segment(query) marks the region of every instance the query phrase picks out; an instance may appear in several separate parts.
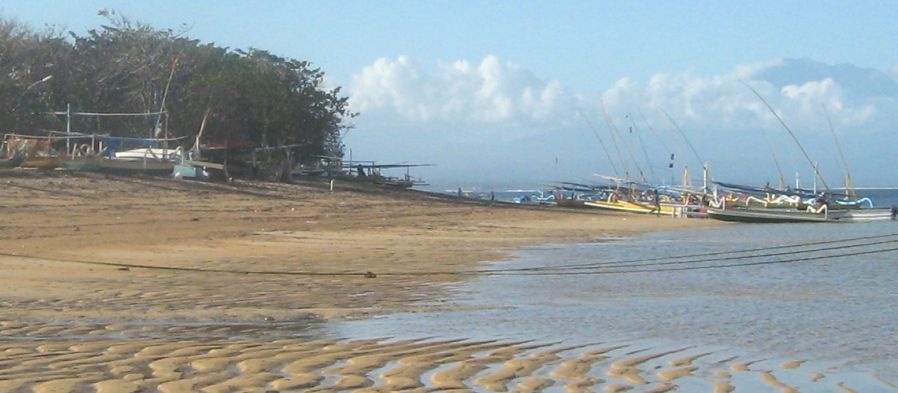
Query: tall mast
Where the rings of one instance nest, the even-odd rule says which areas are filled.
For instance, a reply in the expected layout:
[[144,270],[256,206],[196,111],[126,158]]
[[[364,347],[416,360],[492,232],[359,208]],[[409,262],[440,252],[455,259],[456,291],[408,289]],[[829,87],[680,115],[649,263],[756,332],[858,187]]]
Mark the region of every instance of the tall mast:
[[840,142],[835,130],[827,109],[825,105],[822,105],[825,114],[836,145],[838,151],[845,170],[845,186],[846,192],[849,197],[853,197],[856,195],[854,187],[853,182],[847,162],[842,150]]
[[784,191],[786,183],[784,175],[775,150],[769,140],[767,136],[765,131],[761,127],[761,133],[765,142],[768,146],[769,150],[771,151],[772,157],[779,175],[779,189]]
[[652,165],[644,143],[640,133],[635,122],[632,117],[628,113],[627,117],[631,120],[631,129],[632,133],[636,134],[639,143],[645,159],[648,166],[649,171],[653,179],[657,179]]
[[[158,138],[157,134],[159,130],[163,114],[165,111],[165,104],[169,91],[170,85],[172,81],[179,59],[177,56],[173,61],[170,73],[164,90],[162,99],[161,100],[159,114],[156,120],[154,128],[152,133],[151,138]],[[167,155],[168,140],[167,135],[167,127],[166,132],[165,138],[163,141],[163,154]]]
[[584,119],[589,127],[592,131],[606,155],[607,159],[613,170],[616,177],[619,177],[620,175],[609,152],[601,138],[600,139],[597,129],[593,125],[589,118],[582,112],[578,110],[578,112]]
[[779,122],[786,130],[798,146],[802,153],[814,170],[816,178],[820,180],[827,192],[831,191],[830,190],[829,186],[820,174],[815,163],[801,144],[792,130],[788,127],[784,121],[761,95],[745,81],[739,80],[748,88],[761,100]]
[[[633,151],[633,147],[629,139],[625,139],[624,135],[620,133],[620,131],[612,121],[611,124],[621,141],[624,146],[629,157],[639,174],[639,180],[644,183],[647,181],[644,170],[639,163]],[[632,128],[629,130],[632,135]]]
[[620,148],[615,135],[613,122],[611,120],[606,110],[603,100],[599,100],[601,105],[604,118],[609,129],[609,133],[610,133],[615,146],[616,151],[621,162],[624,168],[625,178],[627,181],[631,180],[629,173],[629,168],[621,153]]
[[664,109],[660,109],[660,110],[674,127],[689,147],[692,152],[698,161],[698,165],[703,165],[705,161],[701,158],[697,151],[692,144],[685,134],[673,118]]

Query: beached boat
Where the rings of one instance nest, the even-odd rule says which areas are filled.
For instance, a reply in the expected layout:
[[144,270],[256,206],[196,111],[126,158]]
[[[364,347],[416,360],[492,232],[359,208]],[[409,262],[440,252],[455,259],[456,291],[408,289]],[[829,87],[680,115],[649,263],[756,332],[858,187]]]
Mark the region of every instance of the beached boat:
[[585,203],[589,200],[584,199],[574,198],[560,198],[554,200],[556,206],[563,207],[577,208],[586,207]]
[[864,222],[875,221],[896,220],[898,213],[898,209],[894,207],[890,208],[874,208],[854,209],[845,211],[839,218],[840,221],[851,222]]
[[60,163],[60,159],[58,153],[52,149],[51,140],[42,137],[24,136],[13,134],[5,134],[3,140],[3,150],[8,158],[12,153],[12,157],[0,161],[0,167],[7,168],[17,167],[40,169],[52,169],[57,167]]
[[112,172],[143,173],[151,173],[155,174],[172,173],[174,169],[176,162],[180,162],[181,149],[138,148],[114,153],[114,158],[106,158],[98,160],[99,168],[104,171]]
[[105,158],[98,161],[100,170],[111,172],[129,172],[156,173],[160,174],[165,173],[172,173],[174,169],[175,163],[170,161],[131,159],[111,159]]
[[158,160],[162,161],[167,160],[171,161],[180,159],[181,155],[181,149],[169,149],[146,147],[122,151],[114,152],[114,159],[131,160]]
[[806,210],[790,209],[756,208],[731,208],[729,207],[724,209],[709,207],[707,210],[707,216],[714,219],[725,221],[757,223],[781,223],[824,222],[833,222],[838,221],[845,215],[846,211],[829,211],[825,209],[819,213],[811,212]]
[[21,154],[15,154],[11,157],[0,159],[0,169],[9,169],[14,168],[18,166],[25,160],[25,156]]
[[868,197],[860,197],[862,198],[852,199],[846,198],[833,200],[837,207],[848,209],[861,209],[865,206],[872,209],[873,207],[873,201]]
[[97,157],[78,157],[66,159],[62,161],[62,167],[68,170],[83,171],[94,171],[100,169],[100,164],[101,158]]
[[674,206],[666,205],[662,205],[658,208],[628,201],[606,201],[599,200],[595,201],[585,201],[583,205],[608,210],[644,214],[656,214],[670,216],[674,216],[677,210]]
[[19,164],[20,167],[25,168],[31,168],[35,169],[48,170],[58,168],[61,164],[62,161],[60,157],[56,156],[49,156],[45,157],[39,157],[27,158]]

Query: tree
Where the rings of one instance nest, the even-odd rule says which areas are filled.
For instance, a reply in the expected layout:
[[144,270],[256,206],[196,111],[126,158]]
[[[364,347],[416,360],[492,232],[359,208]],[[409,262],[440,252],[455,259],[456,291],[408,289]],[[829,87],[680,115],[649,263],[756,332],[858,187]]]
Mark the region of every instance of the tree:
[[[258,146],[297,145],[284,151],[280,161],[290,164],[298,157],[302,159],[318,155],[343,156],[341,132],[350,127],[343,123],[358,114],[349,112],[347,98],[340,96],[340,88],[325,88],[325,73],[307,61],[281,57],[260,49],[232,50],[186,37],[186,31],[160,30],[129,19],[113,11],[101,10],[108,22],[82,36],[70,32],[68,39],[55,32],[34,33],[14,21],[0,21],[0,104],[15,110],[0,114],[0,129],[33,132],[40,128],[60,128],[61,120],[46,114],[71,104],[73,110],[103,113],[148,113],[164,111],[166,116],[118,117],[81,117],[72,119],[73,130],[88,133],[107,133],[112,135],[146,137],[155,135],[157,124],[165,125],[169,136],[193,141],[205,117],[207,121],[204,136],[247,140]],[[51,74],[53,81],[38,89],[34,83]]]
[[11,130],[24,130],[47,125],[52,119],[47,113],[51,104],[53,93],[52,85],[58,80],[53,73],[59,69],[58,65],[68,54],[68,48],[58,33],[49,30],[37,33],[29,31],[26,26],[11,20],[0,20],[0,107],[8,109],[0,112],[0,129]]

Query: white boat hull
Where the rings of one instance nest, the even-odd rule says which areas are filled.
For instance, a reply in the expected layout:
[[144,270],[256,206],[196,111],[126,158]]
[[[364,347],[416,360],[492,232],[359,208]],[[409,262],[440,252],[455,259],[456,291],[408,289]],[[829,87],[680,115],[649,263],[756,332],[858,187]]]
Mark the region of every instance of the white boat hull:
[[840,219],[841,221],[852,222],[863,222],[878,221],[895,220],[896,218],[892,210],[888,208],[875,208],[871,209],[866,209],[848,210]]

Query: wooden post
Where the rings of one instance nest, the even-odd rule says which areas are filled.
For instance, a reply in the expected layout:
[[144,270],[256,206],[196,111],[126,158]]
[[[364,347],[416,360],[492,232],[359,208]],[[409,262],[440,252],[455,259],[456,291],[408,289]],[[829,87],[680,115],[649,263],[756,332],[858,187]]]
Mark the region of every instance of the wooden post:
[[257,169],[256,148],[254,148],[251,155],[252,165],[251,172],[252,170],[252,178],[255,180],[257,176]]
[[67,117],[66,130],[67,137],[66,142],[66,148],[67,154],[69,154],[70,148],[70,144],[71,122],[71,108],[70,104],[67,104],[66,119]]

